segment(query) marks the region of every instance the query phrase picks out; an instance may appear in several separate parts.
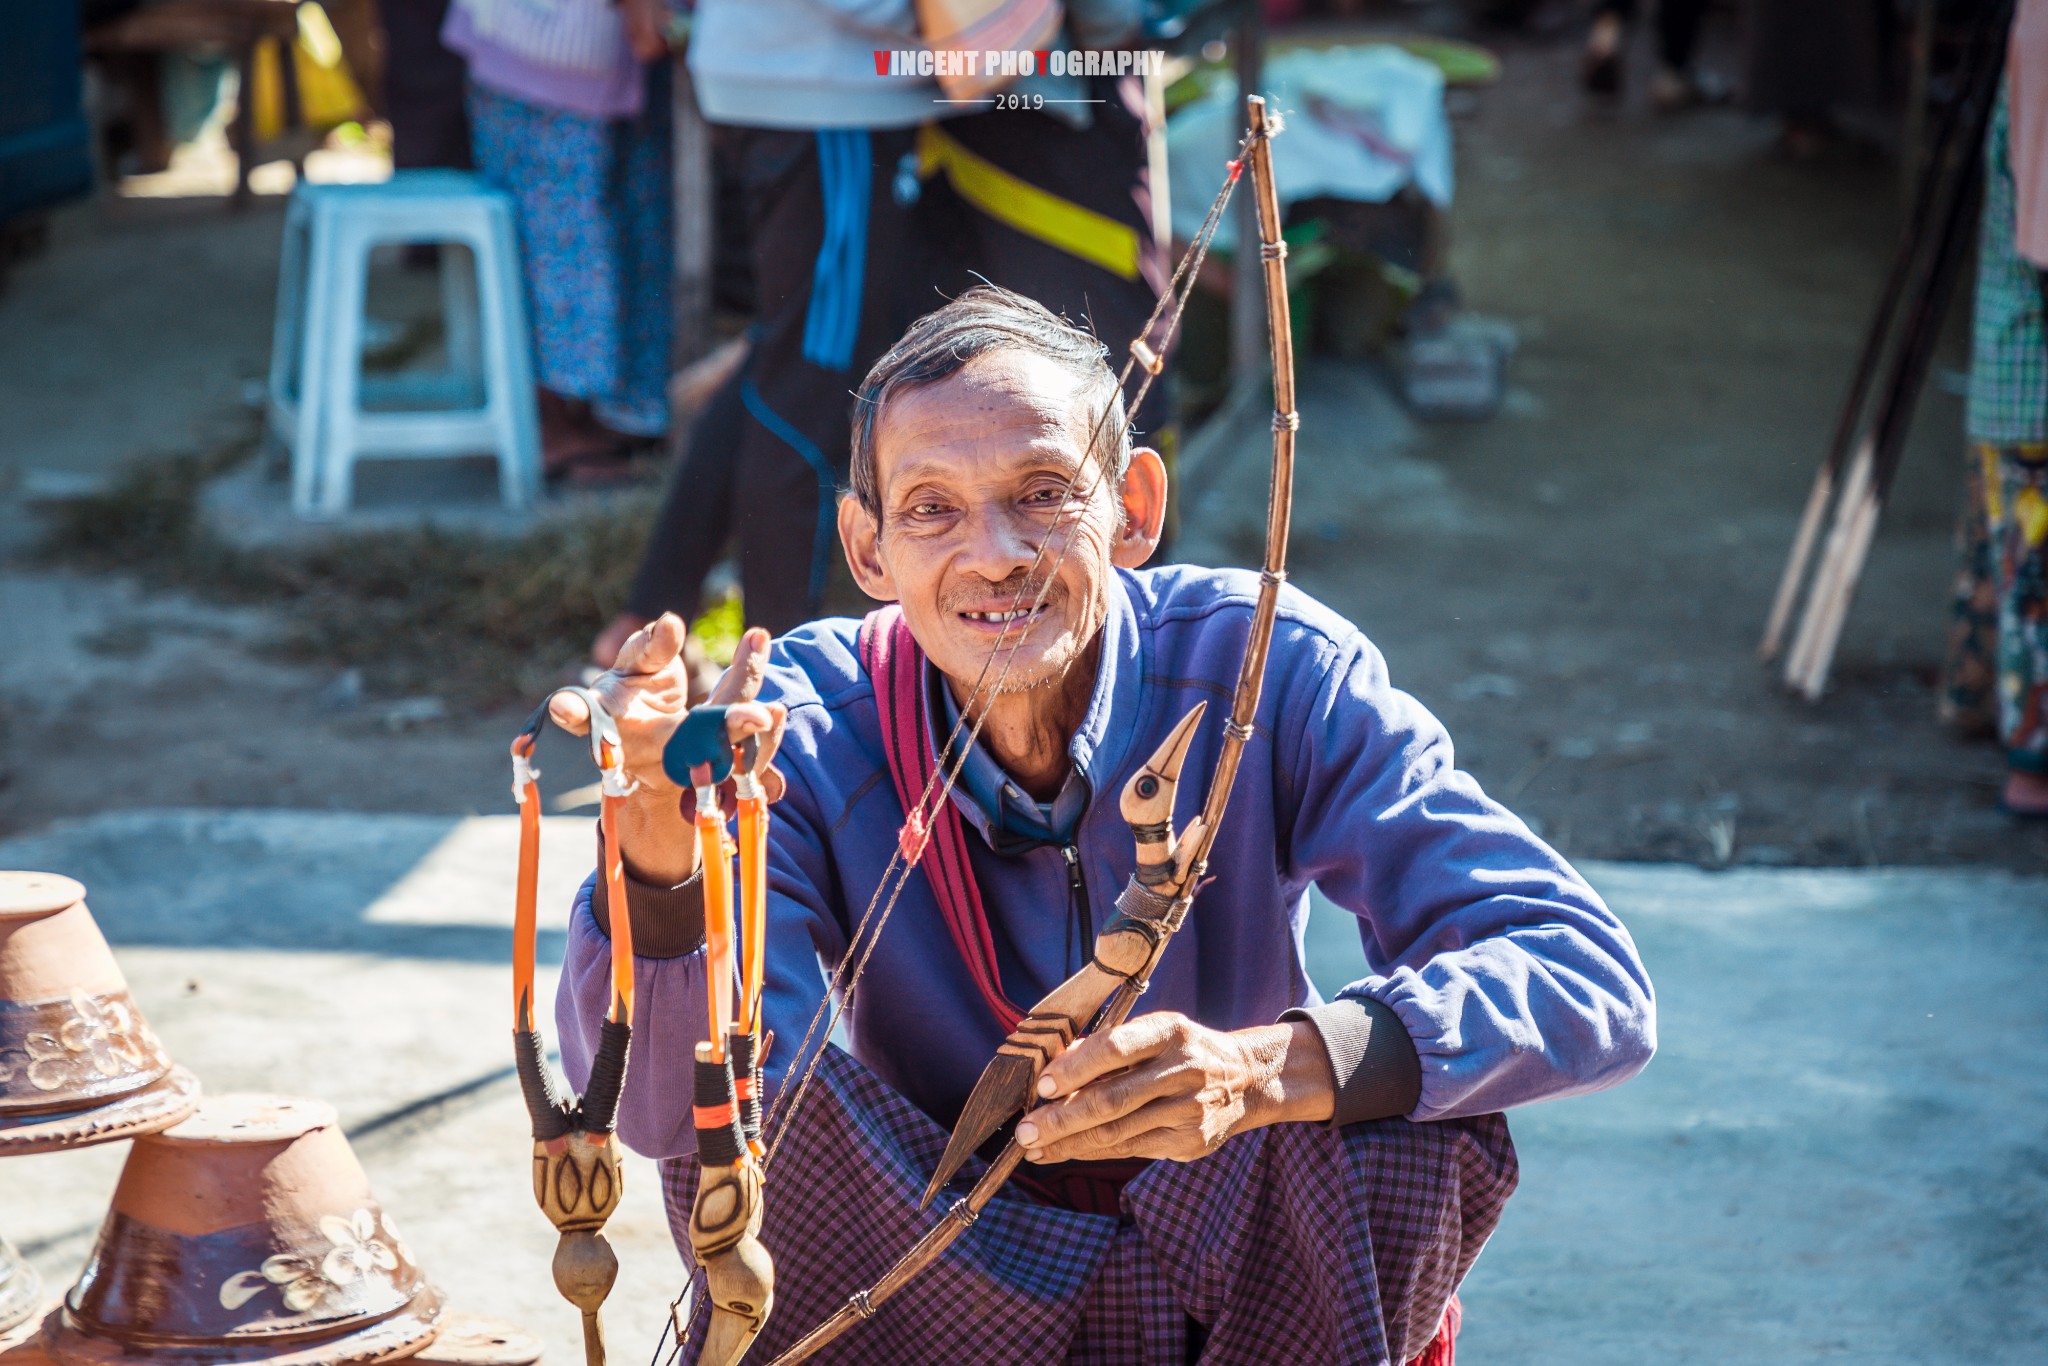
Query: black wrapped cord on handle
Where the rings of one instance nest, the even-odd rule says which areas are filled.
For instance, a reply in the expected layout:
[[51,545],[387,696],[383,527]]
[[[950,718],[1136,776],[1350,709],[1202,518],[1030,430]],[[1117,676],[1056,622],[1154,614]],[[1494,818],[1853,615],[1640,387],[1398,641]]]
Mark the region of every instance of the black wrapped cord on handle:
[[756,1060],[756,1040],[752,1034],[735,1031],[728,1035],[727,1051],[732,1073],[739,1125],[743,1138],[751,1144],[759,1141],[762,1133],[762,1121]]
[[599,1042],[582,1102],[582,1127],[593,1133],[609,1133],[613,1128],[630,1052],[631,1028],[626,1022],[607,1020],[600,1025]]
[[707,1166],[730,1166],[739,1162],[746,1149],[734,1101],[732,1072],[727,1062],[713,1061],[701,1056],[694,1061],[694,1098],[700,1162]]
[[538,1033],[530,1030],[514,1030],[515,1062],[520,1085],[531,1122],[532,1136],[536,1142],[546,1143],[565,1137],[574,1126],[567,1106],[563,1103],[553,1074],[546,1062],[544,1046]]

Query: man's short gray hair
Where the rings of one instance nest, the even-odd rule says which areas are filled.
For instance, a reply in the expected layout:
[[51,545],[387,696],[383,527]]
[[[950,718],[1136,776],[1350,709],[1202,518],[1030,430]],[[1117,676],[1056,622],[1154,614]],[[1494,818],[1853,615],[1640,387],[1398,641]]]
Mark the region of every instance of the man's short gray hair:
[[979,355],[1002,350],[1017,350],[1049,359],[1076,378],[1077,395],[1085,400],[1084,417],[1099,449],[1088,453],[1106,466],[1112,485],[1120,485],[1129,465],[1131,444],[1121,388],[1107,362],[1108,348],[1090,334],[1074,326],[1031,299],[995,286],[978,286],[912,323],[903,337],[875,363],[858,389],[853,417],[850,480],[852,494],[879,525],[882,518],[874,436],[882,408],[898,392],[928,385],[956,373]]

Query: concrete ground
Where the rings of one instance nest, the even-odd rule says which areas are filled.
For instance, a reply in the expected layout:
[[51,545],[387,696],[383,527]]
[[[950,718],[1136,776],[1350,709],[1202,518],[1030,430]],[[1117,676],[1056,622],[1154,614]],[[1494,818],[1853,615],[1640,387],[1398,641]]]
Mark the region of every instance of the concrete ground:
[[[1637,936],[1660,993],[1662,1049],[1645,1076],[1609,1094],[1537,1106],[1514,1115],[1523,1184],[1466,1287],[1465,1360],[1565,1366],[1652,1361],[1921,1363],[2034,1361],[2048,1324],[2048,1268],[2036,1254],[2048,1211],[2042,1128],[2048,1093],[2037,1051],[2047,1025],[2048,882],[1999,874],[1887,870],[1702,872],[1685,866],[1592,864],[1587,871]],[[50,868],[81,878],[141,1005],[174,1054],[215,1090],[266,1089],[314,1093],[336,1104],[378,1193],[454,1303],[539,1330],[555,1363],[576,1360],[576,1318],[549,1288],[553,1233],[529,1200],[527,1139],[505,1040],[514,820],[269,811],[120,811],[0,843],[0,866]],[[56,1286],[71,1281],[88,1249],[125,1149],[117,1146],[0,1162],[5,1230]],[[632,1160],[626,1204],[610,1225],[624,1268],[609,1315],[618,1360],[650,1353],[679,1280],[648,1162]],[[550,818],[543,858],[543,961],[558,962],[566,897],[588,866],[588,820]],[[1313,923],[1311,965],[1326,992],[1358,973],[1358,940],[1341,914],[1323,906]]]

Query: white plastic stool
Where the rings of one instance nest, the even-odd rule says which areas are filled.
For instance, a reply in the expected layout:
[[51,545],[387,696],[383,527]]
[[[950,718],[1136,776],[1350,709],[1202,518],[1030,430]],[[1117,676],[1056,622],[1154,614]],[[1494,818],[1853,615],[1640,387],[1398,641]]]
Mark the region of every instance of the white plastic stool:
[[[497,456],[501,501],[517,509],[532,504],[540,476],[538,425],[518,251],[508,198],[465,172],[404,169],[382,184],[300,184],[293,194],[286,221],[269,384],[269,430],[292,451],[292,507],[303,519],[333,518],[346,512],[352,502],[354,465],[361,458],[440,458],[481,453]],[[423,242],[466,246],[475,271],[442,252],[441,281],[450,374],[365,380],[360,371],[369,256],[377,244]],[[367,397],[398,397],[413,405],[401,411],[364,411]]]

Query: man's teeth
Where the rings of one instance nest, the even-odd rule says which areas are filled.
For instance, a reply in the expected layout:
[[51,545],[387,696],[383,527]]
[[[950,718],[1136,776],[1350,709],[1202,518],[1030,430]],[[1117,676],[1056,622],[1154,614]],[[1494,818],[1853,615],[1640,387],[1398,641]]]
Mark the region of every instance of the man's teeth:
[[1040,609],[1034,608],[1018,608],[995,612],[965,612],[961,614],[971,620],[999,624],[1031,617]]

